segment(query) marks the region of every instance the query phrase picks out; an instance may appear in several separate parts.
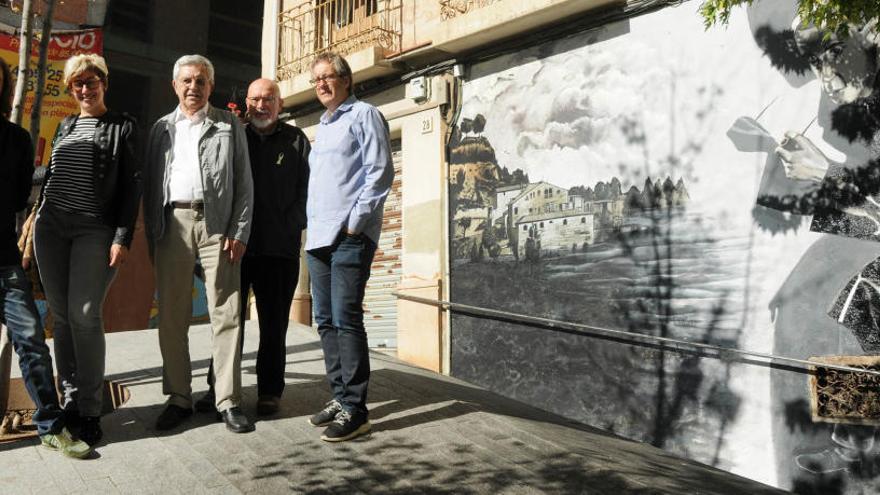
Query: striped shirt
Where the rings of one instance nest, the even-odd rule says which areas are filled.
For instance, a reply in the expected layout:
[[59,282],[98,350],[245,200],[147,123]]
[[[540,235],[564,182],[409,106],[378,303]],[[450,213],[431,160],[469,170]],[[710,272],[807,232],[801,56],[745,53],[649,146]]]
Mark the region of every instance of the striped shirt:
[[44,191],[45,199],[55,206],[66,211],[97,217],[101,217],[101,210],[94,187],[93,177],[94,157],[94,136],[98,119],[94,117],[79,117],[69,134],[64,137],[53,147],[49,180]]

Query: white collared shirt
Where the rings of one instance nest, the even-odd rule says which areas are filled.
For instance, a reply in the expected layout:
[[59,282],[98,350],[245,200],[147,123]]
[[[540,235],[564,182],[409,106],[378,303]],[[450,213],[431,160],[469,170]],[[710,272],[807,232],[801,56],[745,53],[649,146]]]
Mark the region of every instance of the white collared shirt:
[[191,117],[182,112],[178,105],[174,119],[175,130],[172,157],[168,172],[169,180],[169,191],[168,197],[170,202],[181,201],[201,201],[203,197],[203,190],[198,150],[203,124],[207,115],[208,105],[206,105]]

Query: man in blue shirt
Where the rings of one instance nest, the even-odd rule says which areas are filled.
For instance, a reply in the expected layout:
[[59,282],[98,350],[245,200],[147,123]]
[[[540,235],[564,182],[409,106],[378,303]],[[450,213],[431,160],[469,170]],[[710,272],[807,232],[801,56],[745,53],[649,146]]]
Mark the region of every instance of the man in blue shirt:
[[333,396],[324,409],[309,419],[314,426],[327,426],[321,438],[333,442],[348,440],[370,432],[366,399],[370,371],[367,338],[363,323],[363,301],[365,288],[381,230],[384,201],[392,185],[393,173],[388,125],[381,113],[374,107],[357,99],[352,93],[352,74],[348,63],[340,55],[320,54],[312,64],[312,74],[318,100],[328,109],[321,118],[309,158],[310,170],[307,207],[308,229],[306,245],[307,259],[311,280],[314,313],[324,353],[327,377]]

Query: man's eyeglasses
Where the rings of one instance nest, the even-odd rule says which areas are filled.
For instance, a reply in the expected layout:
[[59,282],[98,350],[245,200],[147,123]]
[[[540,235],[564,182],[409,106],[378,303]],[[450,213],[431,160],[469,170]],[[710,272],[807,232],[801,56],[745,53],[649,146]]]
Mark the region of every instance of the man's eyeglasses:
[[273,104],[276,100],[275,96],[268,96],[266,97],[247,97],[246,99],[249,103],[256,104],[262,101],[267,104]]
[[93,90],[97,88],[101,83],[101,79],[97,78],[90,78],[92,79],[80,80],[75,80],[71,81],[71,87],[75,90],[81,90],[86,87],[89,90]]
[[340,76],[336,74],[329,74],[331,75],[319,76],[314,78],[309,81],[312,85],[316,86],[323,82],[330,83],[334,82],[340,78]]

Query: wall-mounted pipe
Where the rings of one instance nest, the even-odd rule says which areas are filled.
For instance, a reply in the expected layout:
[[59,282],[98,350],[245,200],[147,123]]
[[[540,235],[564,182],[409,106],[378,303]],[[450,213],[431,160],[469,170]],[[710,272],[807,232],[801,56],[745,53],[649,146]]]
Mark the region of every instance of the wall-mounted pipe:
[[713,352],[712,357],[729,360],[732,355],[744,356],[764,360],[768,364],[782,365],[795,368],[806,373],[813,374],[816,367],[880,377],[880,372],[866,369],[807,360],[735,348],[722,347],[716,345],[637,333],[633,332],[526,315],[521,314],[440,300],[429,299],[395,292],[394,295],[400,299],[435,306],[445,310],[475,316],[502,320],[593,338],[609,338],[632,342],[638,344],[648,344],[668,346],[683,351]]

